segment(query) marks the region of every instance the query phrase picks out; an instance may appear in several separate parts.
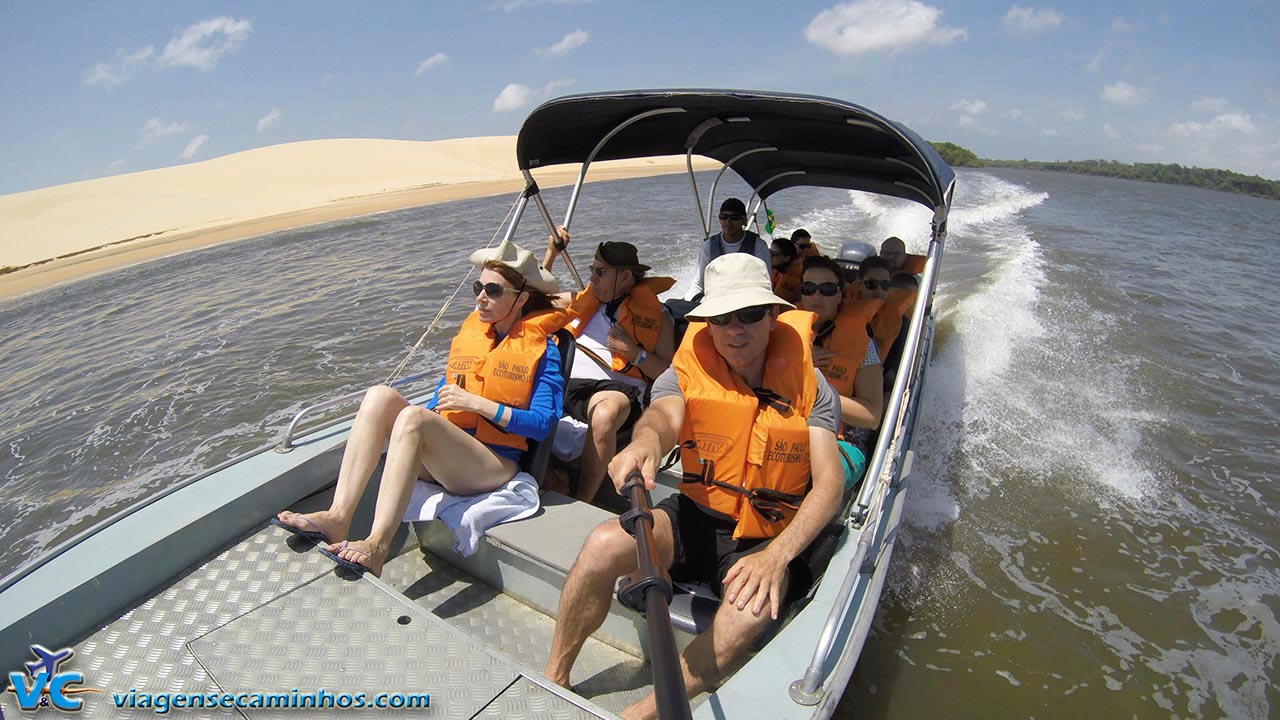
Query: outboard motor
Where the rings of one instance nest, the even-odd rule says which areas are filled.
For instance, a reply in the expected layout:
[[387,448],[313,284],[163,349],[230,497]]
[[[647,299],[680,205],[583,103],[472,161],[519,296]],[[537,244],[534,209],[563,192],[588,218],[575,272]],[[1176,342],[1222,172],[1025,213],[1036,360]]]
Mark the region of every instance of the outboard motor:
[[863,241],[849,241],[842,243],[839,254],[834,259],[845,271],[847,279],[851,273],[855,273],[866,258],[877,254],[877,249],[874,244]]

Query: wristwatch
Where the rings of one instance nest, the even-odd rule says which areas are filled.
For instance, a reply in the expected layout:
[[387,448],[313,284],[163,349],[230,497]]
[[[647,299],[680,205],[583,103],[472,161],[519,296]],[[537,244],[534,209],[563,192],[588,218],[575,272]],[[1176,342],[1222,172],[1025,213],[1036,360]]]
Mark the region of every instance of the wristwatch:
[[647,357],[646,351],[642,348],[640,348],[639,352],[635,359],[631,364],[638,367],[642,364]]

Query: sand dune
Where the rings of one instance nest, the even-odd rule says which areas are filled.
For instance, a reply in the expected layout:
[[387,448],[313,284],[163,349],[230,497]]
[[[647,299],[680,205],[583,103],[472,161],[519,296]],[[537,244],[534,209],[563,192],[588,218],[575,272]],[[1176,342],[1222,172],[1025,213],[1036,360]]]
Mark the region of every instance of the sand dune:
[[[307,224],[442,201],[517,191],[523,185],[515,164],[515,136],[501,136],[424,142],[368,139],[315,140],[261,148],[191,164],[79,182],[0,197],[0,270],[0,296],[16,294],[196,247]],[[615,179],[684,171],[683,157],[602,162],[591,167],[589,180]],[[534,176],[543,187],[571,183],[579,172],[576,165],[535,170]],[[705,159],[695,168],[717,167]]]

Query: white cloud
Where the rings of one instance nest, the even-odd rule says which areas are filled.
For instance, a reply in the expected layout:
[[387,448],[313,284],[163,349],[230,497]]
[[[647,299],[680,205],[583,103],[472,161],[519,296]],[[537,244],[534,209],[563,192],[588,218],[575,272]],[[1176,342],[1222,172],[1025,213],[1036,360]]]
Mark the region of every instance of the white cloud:
[[1242,113],[1229,113],[1219,115],[1208,123],[1191,122],[1175,123],[1170,127],[1170,133],[1178,137],[1189,138],[1218,139],[1225,135],[1232,134],[1252,135],[1257,132],[1257,128],[1250,115]]
[[275,124],[281,118],[282,114],[281,108],[273,107],[268,113],[258,120],[256,127],[256,132],[260,134]]
[[120,50],[114,63],[97,63],[86,75],[83,82],[89,85],[98,85],[109,89],[118,86],[134,75],[137,71],[154,53],[153,46],[148,45],[128,55],[124,55]]
[[562,57],[568,54],[572,50],[585,44],[589,38],[589,33],[579,28],[565,35],[561,40],[549,47],[536,50],[539,55],[555,57]]
[[1057,130],[1049,127],[1041,128],[1040,135],[1046,137],[1058,137],[1062,134]]
[[556,93],[561,89],[573,85],[577,79],[560,79],[549,81],[544,87],[542,93],[542,97],[549,97]]
[[1107,138],[1113,140],[1117,140],[1121,138],[1122,134],[1115,126],[1110,123],[1104,123],[1102,127],[1102,131]]
[[138,145],[139,150],[176,134],[186,131],[189,127],[187,123],[177,122],[166,124],[156,117],[151,117],[144,125],[140,132],[141,136]]
[[1025,117],[1025,113],[1020,108],[1013,108],[1002,114],[1002,117],[1014,120],[1021,120]]
[[966,115],[977,115],[985,112],[988,108],[988,104],[982,100],[972,100],[960,99],[951,105],[951,109],[958,110]]
[[1140,21],[1135,23],[1131,23],[1122,18],[1114,18],[1110,26],[1110,31],[1118,33],[1125,33],[1136,32],[1145,28],[1145,24]]
[[529,86],[517,83],[511,83],[504,88],[495,99],[493,103],[493,112],[506,112],[518,110],[525,107],[533,101],[535,93]]
[[191,66],[205,71],[213,69],[223,56],[242,45],[252,29],[252,20],[222,16],[203,20],[184,29],[171,40],[157,61],[161,66]]
[[967,29],[939,26],[942,11],[917,0],[855,0],[820,11],[806,27],[805,36],[810,43],[842,56],[850,56],[879,51],[897,52],[925,44],[944,45],[967,37]]
[[442,52],[438,52],[422,61],[415,70],[414,75],[419,76],[434,68],[444,66],[448,60],[448,56]]
[[1163,154],[1165,151],[1165,147],[1158,143],[1143,143],[1138,145],[1138,150],[1155,155]]
[[1139,105],[1145,100],[1145,92],[1124,81],[1119,81],[1104,86],[1101,96],[1104,101],[1121,106],[1132,107]]
[[106,166],[110,170],[116,170],[124,168],[127,164],[126,159],[122,158],[111,162]]
[[1080,111],[1072,108],[1072,109],[1063,110],[1060,114],[1063,119],[1068,121],[1075,122],[1085,119],[1086,115]]
[[1030,8],[1013,5],[1002,19],[1002,25],[1007,32],[1018,35],[1029,35],[1044,32],[1059,27],[1063,21],[1063,17],[1058,11],[1047,8]]
[[1101,67],[1101,65],[1105,52],[1104,50],[1099,50],[1086,66],[1086,70],[1091,73],[1095,73],[1099,71]]
[[1223,114],[1229,112],[1232,108],[1231,104],[1224,98],[1218,97],[1204,97],[1196,100],[1191,103],[1191,107],[1196,110],[1209,113]]
[[181,159],[191,159],[209,138],[208,134],[202,134],[193,138],[186,146],[181,154]]

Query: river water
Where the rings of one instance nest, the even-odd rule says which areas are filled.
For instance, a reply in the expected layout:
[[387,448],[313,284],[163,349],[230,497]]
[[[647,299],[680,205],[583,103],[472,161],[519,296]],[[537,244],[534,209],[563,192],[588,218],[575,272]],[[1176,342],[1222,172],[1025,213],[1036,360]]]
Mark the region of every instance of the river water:
[[[987,717],[1267,717],[1280,710],[1280,527],[1277,517],[1280,317],[1275,247],[1280,203],[1187,188],[1029,171],[960,171],[938,297],[939,331],[900,538],[872,634],[837,715],[846,718]],[[447,203],[266,235],[126,268],[0,304],[0,576],[139,497],[272,441],[292,414],[307,404],[385,380],[459,284],[469,251],[490,241],[513,197]],[[687,287],[697,255],[687,179],[671,176],[590,185],[574,222],[577,265],[586,268],[595,241],[623,238],[639,245],[642,259]],[[879,240],[893,233],[922,250],[930,215],[923,207],[844,191],[791,190],[772,200],[781,228],[807,227],[829,253],[841,239]],[[410,362],[410,371],[439,369],[451,335],[471,305],[465,290]],[[543,233],[527,217],[518,241],[541,251]],[[553,213],[567,204],[567,189],[546,192]]]

